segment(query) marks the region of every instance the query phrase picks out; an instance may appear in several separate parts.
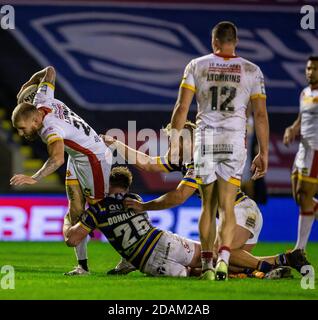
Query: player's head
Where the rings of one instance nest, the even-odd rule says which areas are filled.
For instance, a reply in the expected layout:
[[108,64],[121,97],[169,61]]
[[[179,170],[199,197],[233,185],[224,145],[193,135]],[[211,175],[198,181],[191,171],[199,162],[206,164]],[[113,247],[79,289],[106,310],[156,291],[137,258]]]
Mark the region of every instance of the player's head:
[[211,34],[212,38],[212,47],[214,52],[225,47],[231,47],[235,48],[237,44],[238,40],[237,33],[237,28],[232,22],[228,21],[222,21],[217,24],[212,30]]
[[306,69],[306,77],[309,85],[313,86],[317,86],[318,84],[318,56],[310,56],[308,59]]
[[26,139],[31,141],[35,139],[37,135],[37,131],[39,130],[42,125],[42,120],[38,111],[36,107],[30,103],[23,102],[17,105],[13,111],[11,119],[13,127],[17,129],[19,135],[25,137]]
[[[189,120],[188,119],[185,123],[184,127],[181,134],[179,144],[179,157],[181,161],[184,160],[187,162],[192,160],[192,152],[194,135],[196,127],[196,124]],[[170,140],[171,132],[171,123],[168,123],[164,129],[163,129],[166,134],[169,138]],[[169,149],[171,149],[170,142],[169,140]]]
[[119,167],[114,167],[111,171],[109,180],[110,184],[110,188],[109,192],[111,193],[122,192],[127,192],[129,189],[131,185],[133,178],[131,171],[126,167],[124,166],[117,166]]

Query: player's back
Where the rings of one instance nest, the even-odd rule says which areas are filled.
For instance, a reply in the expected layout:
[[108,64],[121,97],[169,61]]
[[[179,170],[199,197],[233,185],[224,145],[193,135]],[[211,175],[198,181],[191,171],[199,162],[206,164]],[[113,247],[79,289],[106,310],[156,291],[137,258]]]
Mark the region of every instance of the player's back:
[[108,149],[99,137],[95,130],[88,125],[85,121],[68,107],[61,101],[54,98],[54,89],[48,84],[42,84],[37,93],[34,99],[34,103],[37,107],[45,111],[46,114],[43,120],[43,128],[39,130],[39,134],[43,141],[48,144],[60,139],[64,139],[65,148],[68,154],[74,158],[79,158],[83,156],[90,156],[96,154],[104,154]]
[[313,149],[318,149],[318,89],[313,90],[309,87],[306,87],[302,92],[300,98],[301,127],[301,134],[302,140],[309,144]]
[[231,131],[246,131],[246,110],[248,102],[252,99],[261,96],[265,97],[265,93],[263,76],[258,66],[247,60],[237,56],[227,57],[215,54],[211,54],[192,60],[187,66],[181,86],[195,90],[198,108],[197,119],[197,124],[199,128],[209,127],[216,128],[222,128]]
[[144,266],[146,262],[153,250],[162,233],[162,231],[154,227],[150,222],[147,213],[136,213],[131,209],[125,208],[123,202],[125,198],[130,198],[138,200],[141,200],[140,196],[130,193],[111,194],[103,200],[94,205],[91,205],[85,213],[89,216],[84,216],[84,221],[82,217],[82,222],[87,224],[91,216],[94,221],[94,225],[104,234],[111,244],[119,253],[136,267],[140,269]]

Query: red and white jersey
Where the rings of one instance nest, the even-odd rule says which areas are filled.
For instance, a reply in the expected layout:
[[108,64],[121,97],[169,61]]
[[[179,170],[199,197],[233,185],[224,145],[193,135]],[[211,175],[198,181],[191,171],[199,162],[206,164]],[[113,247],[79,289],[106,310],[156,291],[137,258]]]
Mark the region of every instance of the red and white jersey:
[[207,127],[227,130],[230,131],[238,131],[245,134],[246,126],[246,111],[248,102],[252,99],[261,97],[266,98],[263,74],[258,66],[247,60],[237,56],[229,57],[214,54],[210,54],[192,60],[186,67],[182,81],[180,86],[195,91],[198,109],[196,125],[201,129]]
[[36,107],[45,109],[46,115],[43,120],[43,127],[37,132],[43,141],[48,145],[58,140],[64,140],[65,150],[69,155],[71,157],[76,160],[85,160],[89,157],[100,154],[111,153],[110,149],[105,145],[94,130],[80,117],[70,109],[61,101],[54,98],[54,86],[49,83],[41,83],[36,94],[33,102]]
[[300,102],[301,124],[301,137],[312,149],[318,150],[318,88],[312,90],[310,87],[306,87],[302,92],[300,96]]

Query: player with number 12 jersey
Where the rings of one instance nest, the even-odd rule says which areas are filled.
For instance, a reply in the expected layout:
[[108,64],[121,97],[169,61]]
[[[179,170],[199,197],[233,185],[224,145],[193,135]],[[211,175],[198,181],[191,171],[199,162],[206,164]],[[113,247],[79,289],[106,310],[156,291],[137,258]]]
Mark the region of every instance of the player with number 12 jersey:
[[[203,176],[205,184],[213,182],[216,178],[216,173],[222,177],[223,179],[239,186],[246,158],[246,148],[245,144],[247,116],[246,118],[246,112],[249,101],[258,98],[266,98],[263,74],[258,66],[247,60],[238,56],[226,56],[214,53],[192,60],[185,69],[184,76],[182,80],[181,87],[189,89],[195,92],[196,96],[198,111],[196,121],[198,129],[196,139],[210,139],[211,145],[208,141],[199,143],[205,145],[205,153],[211,153],[215,161],[220,160],[231,160],[226,164],[222,163],[215,168],[215,172],[208,175]],[[208,131],[210,131],[213,137],[209,137]],[[207,130],[203,136],[201,132]]]

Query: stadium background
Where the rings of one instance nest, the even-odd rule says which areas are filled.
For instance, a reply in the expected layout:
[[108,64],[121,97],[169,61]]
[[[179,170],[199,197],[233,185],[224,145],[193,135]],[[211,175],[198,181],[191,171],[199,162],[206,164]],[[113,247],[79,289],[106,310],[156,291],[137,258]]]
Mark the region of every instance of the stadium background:
[[[35,187],[11,188],[8,182],[13,173],[32,173],[42,166],[47,156],[45,146],[39,141],[31,145],[19,138],[10,123],[10,115],[16,101],[15,96],[21,85],[35,72],[47,65],[53,65],[57,71],[56,97],[60,99],[81,116],[98,132],[104,132],[112,128],[127,130],[127,121],[136,121],[136,130],[150,128],[159,131],[170,119],[183,69],[187,62],[194,57],[210,52],[210,28],[220,20],[231,20],[238,25],[240,41],[238,54],[259,64],[265,75],[271,131],[269,172],[265,180],[253,185],[247,183],[246,188],[260,204],[264,217],[264,227],[260,237],[260,241],[296,241],[298,210],[291,197],[289,175],[297,143],[288,148],[283,147],[282,138],[284,128],[293,122],[298,111],[298,96],[305,83],[304,70],[307,56],[318,53],[317,30],[300,30],[300,5],[306,2],[300,1],[252,1],[236,1],[231,5],[218,1],[161,1],[157,3],[132,1],[121,2],[49,1],[5,1],[15,7],[15,30],[0,30],[1,49],[0,54],[0,146],[1,150],[0,181],[0,240],[62,241],[61,231],[62,219],[66,211],[66,199],[64,193],[64,167]],[[178,208],[150,213],[154,223],[161,227],[194,239],[198,237],[197,224],[200,207],[200,201],[194,197]],[[148,174],[131,168],[134,174],[133,190],[141,194],[145,200],[174,188],[180,179],[179,174]],[[318,242],[318,230],[316,222],[310,240]],[[190,111],[190,119],[195,119],[195,105]]]

